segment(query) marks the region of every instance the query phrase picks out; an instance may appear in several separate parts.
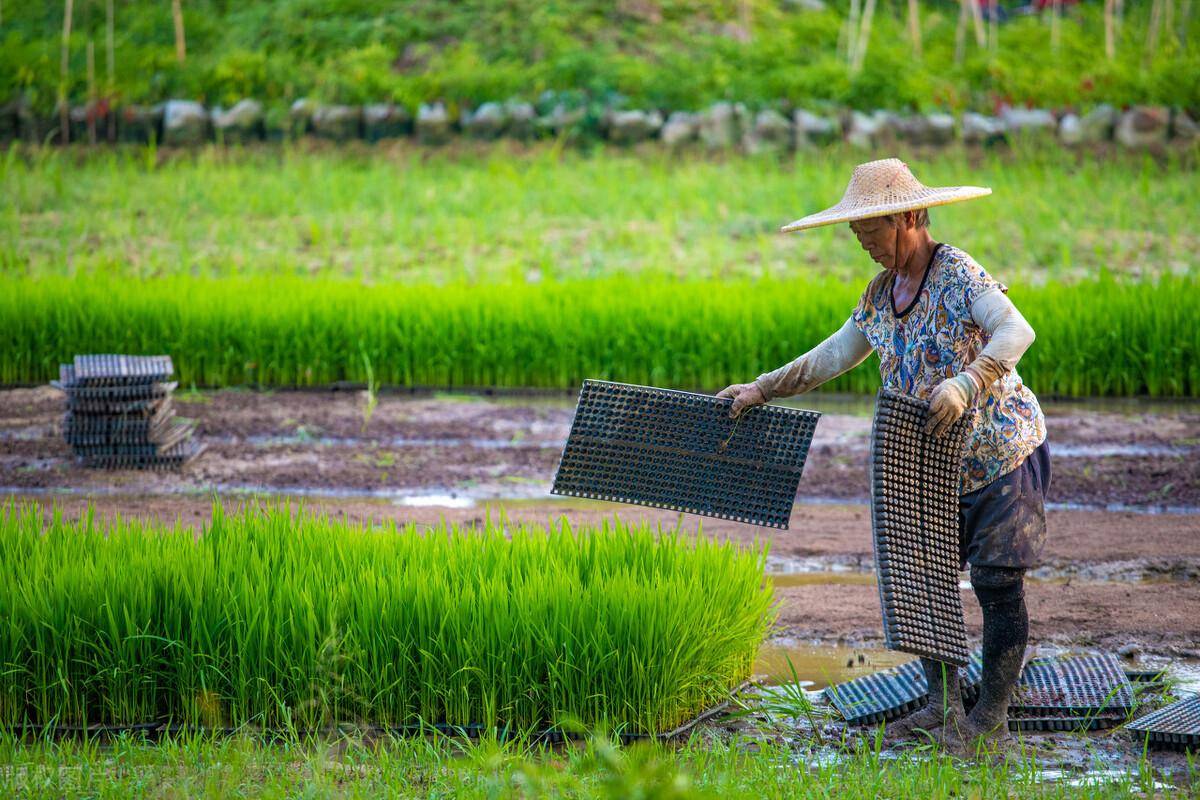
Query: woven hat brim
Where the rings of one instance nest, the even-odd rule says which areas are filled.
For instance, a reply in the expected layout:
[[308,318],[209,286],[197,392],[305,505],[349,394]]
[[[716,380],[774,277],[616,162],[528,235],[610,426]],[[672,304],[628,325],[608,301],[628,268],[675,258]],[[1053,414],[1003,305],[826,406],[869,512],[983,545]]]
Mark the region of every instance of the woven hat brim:
[[971,186],[930,188],[919,196],[914,198],[886,203],[861,206],[845,206],[841,203],[820,212],[801,218],[781,227],[781,232],[792,232],[832,224],[882,216],[906,211],[945,205],[986,196],[992,193],[991,188]]

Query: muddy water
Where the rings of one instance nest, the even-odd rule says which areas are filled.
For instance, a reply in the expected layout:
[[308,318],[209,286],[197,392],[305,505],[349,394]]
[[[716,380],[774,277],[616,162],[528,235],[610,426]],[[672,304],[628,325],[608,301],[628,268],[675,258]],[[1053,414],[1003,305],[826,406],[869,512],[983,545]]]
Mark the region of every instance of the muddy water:
[[794,643],[783,640],[773,640],[761,647],[753,672],[767,685],[794,684],[798,678],[800,687],[813,691],[902,664],[913,659],[912,655],[883,649],[861,648]]

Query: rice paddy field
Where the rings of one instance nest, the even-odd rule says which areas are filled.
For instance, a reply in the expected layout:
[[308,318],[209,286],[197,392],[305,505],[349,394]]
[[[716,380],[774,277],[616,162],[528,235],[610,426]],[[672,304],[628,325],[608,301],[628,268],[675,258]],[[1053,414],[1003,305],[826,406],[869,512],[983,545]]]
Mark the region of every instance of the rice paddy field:
[[[131,150],[92,155],[7,151],[2,175],[0,270],[10,290],[0,297],[0,323],[13,338],[0,357],[0,381],[27,385],[57,377],[57,363],[82,350],[170,352],[185,386],[322,386],[346,382],[407,386],[571,388],[588,376],[709,390],[752,377],[810,347],[843,322],[873,271],[842,226],[782,237],[779,225],[838,196],[858,154],[770,159],[682,160],[660,153],[477,150],[428,154],[409,150],[307,153],[285,148],[247,153],[209,149],[194,155]],[[1013,289],[1011,294],[1043,338],[1022,362],[1022,374],[1044,393],[1065,396],[1197,396],[1200,337],[1191,309],[1200,298],[1193,227],[1195,164],[1185,153],[1160,161],[1118,154],[1099,159],[1026,146],[1015,153],[953,153],[909,160],[931,184],[971,181],[992,186],[996,194],[965,209],[934,210],[934,233],[940,241],[970,242],[968,251]],[[871,361],[829,386],[830,390],[873,392],[876,367]]]
[[[1129,797],[1197,793],[1196,755],[1152,751],[1121,731],[1024,736],[1009,756],[956,760],[925,745],[900,750],[833,719],[813,690],[898,662],[882,645],[866,503],[866,445],[879,366],[875,358],[814,394],[785,401],[822,412],[787,532],[653,509],[549,496],[581,381],[592,377],[710,393],[773,368],[812,347],[840,325],[877,269],[844,225],[784,236],[778,226],[837,201],[855,164],[879,156],[841,148],[759,157],[543,144],[333,147],[301,142],[254,148],[7,149],[0,162],[0,609],[0,796],[826,797]],[[1166,668],[1177,691],[1200,688],[1200,318],[1200,245],[1195,228],[1196,152],[1180,149],[1153,156],[1017,140],[1008,148],[899,152],[925,183],[990,185],[991,197],[931,211],[933,238],[963,247],[1003,283],[1038,334],[1018,370],[1044,403],[1055,468],[1045,563],[1026,581],[1034,644],[1041,648],[1118,650],[1129,669]],[[180,382],[173,404],[209,449],[181,474],[91,470],[76,463],[63,439],[63,395],[46,385],[75,353],[170,353]],[[667,732],[721,703],[750,676],[766,683],[677,741],[617,744],[624,737]],[[534,735],[548,727],[579,733],[570,744],[548,744]],[[973,642],[981,625],[969,588],[962,593]]]

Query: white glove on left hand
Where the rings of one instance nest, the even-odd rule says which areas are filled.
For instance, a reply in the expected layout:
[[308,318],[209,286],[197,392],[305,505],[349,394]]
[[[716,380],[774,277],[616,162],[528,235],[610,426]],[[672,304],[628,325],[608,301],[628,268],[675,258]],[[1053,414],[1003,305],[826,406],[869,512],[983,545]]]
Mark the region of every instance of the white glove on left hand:
[[925,433],[938,437],[943,436],[949,429],[965,412],[978,392],[979,387],[970,373],[962,372],[938,385],[931,396],[929,417],[925,427]]

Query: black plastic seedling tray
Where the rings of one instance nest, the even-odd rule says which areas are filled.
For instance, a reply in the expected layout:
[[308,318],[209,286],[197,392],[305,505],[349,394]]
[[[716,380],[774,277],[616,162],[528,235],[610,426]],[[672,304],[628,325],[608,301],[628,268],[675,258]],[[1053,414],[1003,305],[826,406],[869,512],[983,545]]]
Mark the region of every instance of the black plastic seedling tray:
[[[928,701],[928,683],[919,659],[898,666],[825,688],[824,695],[848,723],[854,725],[868,725],[900,718],[924,706]],[[959,672],[959,683],[964,702],[969,708],[978,696],[982,675],[982,653],[977,650],[972,654],[967,667]]]
[[91,354],[74,356],[74,383],[81,387],[122,386],[144,384],[150,384],[168,379],[174,371],[171,358],[165,355],[155,356],[142,356],[118,354]]
[[1014,716],[1035,717],[1082,717],[1108,716],[1123,719],[1135,706],[1133,688],[1115,655],[1108,653],[1093,654],[1071,654],[1033,659],[1024,667],[1010,706]]
[[886,647],[962,666],[968,663],[968,648],[959,587],[959,482],[963,447],[974,420],[966,414],[941,438],[924,434],[930,404],[890,389],[879,390],[872,430],[870,463],[872,494],[871,507],[874,551]]
[[1132,721],[1125,728],[1154,747],[1181,750],[1200,750],[1200,695],[1192,695]]
[[727,414],[733,401],[697,393],[588,379],[583,383],[571,429],[563,450],[551,493],[664,508],[786,530],[819,413],[772,405],[753,407],[734,419]]

